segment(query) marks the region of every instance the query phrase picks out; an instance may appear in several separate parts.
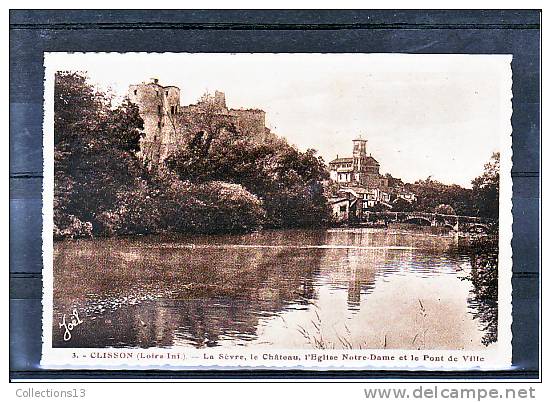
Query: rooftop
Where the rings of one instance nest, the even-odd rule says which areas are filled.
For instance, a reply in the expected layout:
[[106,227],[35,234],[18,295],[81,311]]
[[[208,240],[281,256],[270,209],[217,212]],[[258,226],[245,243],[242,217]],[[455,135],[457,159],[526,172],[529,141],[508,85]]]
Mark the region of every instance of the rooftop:
[[[337,158],[329,162],[329,164],[349,163],[352,163],[354,159],[355,158],[349,157],[345,157],[347,158]],[[378,165],[379,163],[371,156],[367,156],[367,164],[372,165]]]
[[353,158],[352,157],[348,157],[346,158],[337,158],[329,162],[330,164],[337,163],[348,163],[353,162]]
[[338,203],[341,202],[348,201],[348,199],[347,198],[339,197],[330,197],[328,201],[332,204]]

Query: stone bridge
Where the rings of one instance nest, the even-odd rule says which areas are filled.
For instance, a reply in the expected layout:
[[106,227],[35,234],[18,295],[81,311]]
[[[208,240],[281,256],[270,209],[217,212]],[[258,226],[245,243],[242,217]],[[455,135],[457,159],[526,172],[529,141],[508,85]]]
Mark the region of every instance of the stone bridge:
[[384,221],[385,225],[392,222],[403,223],[410,223],[427,226],[446,227],[456,231],[471,232],[479,231],[488,232],[493,222],[489,220],[478,217],[455,215],[450,215],[434,213],[412,212],[368,212],[366,217],[368,222],[379,222]]

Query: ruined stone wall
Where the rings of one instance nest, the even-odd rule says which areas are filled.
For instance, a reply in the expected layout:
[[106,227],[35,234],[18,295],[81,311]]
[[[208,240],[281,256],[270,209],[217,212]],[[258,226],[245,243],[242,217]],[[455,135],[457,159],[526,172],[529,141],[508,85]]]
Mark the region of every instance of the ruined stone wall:
[[140,111],[140,115],[144,121],[144,129],[145,135],[142,139],[140,145],[142,157],[149,163],[156,166],[183,145],[183,137],[187,124],[191,124],[204,110],[202,102],[213,102],[216,107],[216,113],[227,118],[228,122],[235,124],[244,135],[264,138],[268,131],[265,125],[265,112],[258,109],[227,109],[224,92],[216,91],[214,95],[193,105],[180,106],[180,88],[173,86],[162,86],[155,79],[154,81],[130,86],[128,92],[129,100],[138,105]]
[[263,136],[266,130],[265,116],[265,112],[263,110],[255,109],[230,109],[229,114],[236,117],[237,121],[237,125],[240,130],[245,134],[253,136]]

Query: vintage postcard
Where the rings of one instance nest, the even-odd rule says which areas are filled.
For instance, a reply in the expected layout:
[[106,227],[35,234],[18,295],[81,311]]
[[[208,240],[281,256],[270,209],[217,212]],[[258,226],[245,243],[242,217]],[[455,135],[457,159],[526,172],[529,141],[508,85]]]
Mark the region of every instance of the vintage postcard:
[[511,367],[511,299],[512,239],[511,56],[502,55],[90,53],[46,53],[45,82],[43,225],[44,293],[42,366],[51,368],[290,369],[324,370],[417,369],[430,370],[507,369]]

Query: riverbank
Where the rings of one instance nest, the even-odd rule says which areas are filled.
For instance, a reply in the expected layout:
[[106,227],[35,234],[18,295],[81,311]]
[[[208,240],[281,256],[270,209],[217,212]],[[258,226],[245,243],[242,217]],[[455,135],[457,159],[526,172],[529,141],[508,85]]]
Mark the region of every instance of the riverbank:
[[197,231],[188,231],[160,230],[143,233],[114,233],[94,235],[90,229],[83,231],[81,226],[92,225],[76,221],[74,228],[62,234],[57,230],[54,234],[54,240],[59,241],[70,239],[117,238],[139,237],[151,235],[174,236],[174,237],[185,236],[193,237],[202,236],[210,236],[214,238],[218,236],[233,235],[242,235],[252,233],[287,230],[330,230],[337,229],[359,231],[366,229],[388,231],[389,233],[398,232],[408,232],[435,235],[450,236],[455,236],[473,239],[482,238],[496,238],[496,233],[480,233],[456,231],[448,227],[419,225],[407,223],[400,223],[392,222],[388,224],[384,223],[361,223],[355,224],[333,223],[326,223],[322,225],[310,227],[304,227],[284,228],[256,226],[245,229],[231,231],[221,230],[205,232]]

